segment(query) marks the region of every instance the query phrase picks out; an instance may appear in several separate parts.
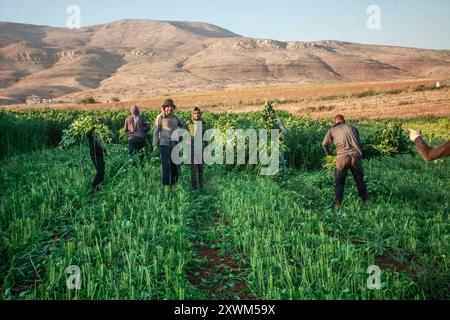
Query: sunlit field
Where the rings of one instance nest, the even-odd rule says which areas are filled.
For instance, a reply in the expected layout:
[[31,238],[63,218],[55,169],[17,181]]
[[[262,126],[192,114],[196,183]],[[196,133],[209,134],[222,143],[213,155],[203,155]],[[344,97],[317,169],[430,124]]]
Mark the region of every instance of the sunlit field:
[[[0,206],[0,298],[6,299],[363,299],[450,299],[449,253],[450,249],[450,192],[449,159],[426,164],[409,141],[406,150],[384,155],[381,146],[405,140],[405,129],[410,126],[422,128],[427,142],[437,143],[448,140],[450,118],[421,118],[399,121],[356,119],[351,123],[359,127],[365,144],[378,146],[379,153],[370,154],[364,162],[371,201],[365,204],[360,201],[352,178],[347,179],[346,196],[342,210],[331,210],[334,193],[334,175],[325,167],[321,141],[331,123],[329,119],[315,120],[278,112],[277,116],[283,118],[288,129],[283,148],[288,168],[273,176],[260,176],[258,166],[230,166],[213,165],[206,168],[206,187],[204,192],[190,190],[190,167],[181,166],[182,180],[171,194],[162,191],[160,160],[148,151],[144,168],[131,168],[126,145],[118,133],[128,112],[121,111],[91,111],[89,115],[105,118],[115,135],[106,160],[106,180],[100,192],[93,194],[88,189],[95,174],[86,145],[64,149],[58,148],[63,132],[73,121],[87,113],[81,111],[49,110],[20,112],[0,111],[1,140]],[[270,121],[265,113],[205,114],[205,121],[217,129],[266,127]],[[381,269],[381,289],[373,290],[367,287],[368,267],[376,265]],[[80,271],[80,290],[68,289],[68,266],[78,266]],[[156,110],[143,113],[148,120],[156,117]],[[386,132],[396,133],[395,141],[385,140]],[[180,117],[187,120],[191,115],[179,112]]]

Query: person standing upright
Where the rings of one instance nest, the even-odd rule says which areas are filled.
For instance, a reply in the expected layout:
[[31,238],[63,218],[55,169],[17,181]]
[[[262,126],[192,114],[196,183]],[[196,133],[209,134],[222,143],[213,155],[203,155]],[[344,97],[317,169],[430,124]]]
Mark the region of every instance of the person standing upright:
[[[129,137],[128,139],[129,145],[129,153],[132,158],[139,153],[145,146],[145,136],[147,132],[149,132],[150,128],[148,124],[144,118],[140,116],[140,112],[139,107],[135,105],[131,107],[131,115],[125,121],[124,130],[128,133]],[[140,155],[141,165],[142,167],[144,164],[144,156],[143,154]],[[132,162],[133,167],[136,167],[136,162],[135,164],[134,158]]]
[[[187,123],[187,127],[190,133],[191,137],[191,181],[192,187],[194,190],[200,187],[200,191],[204,189],[204,170],[203,147],[203,135],[206,130],[206,125],[202,118],[202,113],[199,107],[194,107],[192,114],[192,119]],[[196,140],[199,145],[196,145]]]
[[155,122],[155,129],[153,135],[153,145],[156,150],[159,146],[163,175],[163,187],[173,186],[177,183],[179,176],[178,166],[173,161],[171,156],[173,148],[179,141],[172,141],[172,135],[177,129],[185,126],[184,124],[174,113],[176,106],[172,99],[167,99],[162,106],[163,113],[158,115]]
[[344,196],[345,181],[348,174],[348,170],[350,170],[356,183],[359,195],[363,201],[368,201],[367,185],[364,179],[364,171],[362,163],[363,154],[362,150],[360,137],[358,129],[347,124],[343,115],[337,115],[335,118],[335,124],[327,133],[323,141],[322,146],[327,156],[331,156],[332,154],[329,148],[330,143],[334,143],[337,152],[335,178],[336,178],[334,209],[340,209]]

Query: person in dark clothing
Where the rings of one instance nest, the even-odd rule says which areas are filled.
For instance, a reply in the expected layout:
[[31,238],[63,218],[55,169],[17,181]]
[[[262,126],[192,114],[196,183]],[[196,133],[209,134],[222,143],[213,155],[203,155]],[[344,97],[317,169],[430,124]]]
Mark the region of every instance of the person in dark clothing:
[[[204,188],[204,171],[203,148],[203,135],[206,130],[206,125],[202,119],[202,115],[201,111],[199,107],[195,107],[192,114],[192,119],[187,123],[187,127],[192,137],[191,142],[191,183],[194,190],[198,188],[202,191]],[[199,147],[195,145],[195,141],[197,139],[201,143]]]
[[[131,109],[131,115],[125,121],[124,129],[129,135],[128,141],[129,143],[129,151],[130,157],[134,157],[135,155],[139,154],[141,150],[145,147],[146,140],[145,136],[147,132],[149,132],[150,128],[148,124],[144,118],[140,115],[140,111],[138,106],[132,106]],[[144,166],[144,154],[141,153],[140,156],[141,166]],[[137,166],[134,160],[132,162],[132,166],[135,167]]]
[[163,174],[163,187],[173,186],[176,184],[180,175],[179,166],[174,163],[171,156],[173,148],[179,142],[175,141],[172,141],[172,135],[174,131],[181,127],[185,126],[183,122],[176,116],[173,113],[176,107],[172,99],[168,99],[163,103],[162,109],[164,112],[158,115],[155,122],[155,129],[153,135],[153,145],[155,149],[159,149],[161,159]]
[[106,149],[99,143],[94,139],[94,134],[93,129],[86,134],[90,151],[90,156],[96,170],[96,175],[92,183],[91,187],[93,192],[99,191],[99,187],[104,181],[105,170],[105,166],[104,155],[108,155]]
[[364,171],[362,163],[363,154],[362,150],[360,137],[358,129],[345,123],[345,118],[341,115],[337,115],[335,118],[335,125],[327,133],[323,141],[322,146],[327,156],[333,155],[329,149],[329,145],[333,142],[336,147],[337,154],[335,175],[336,179],[335,195],[336,195],[334,206],[335,209],[339,209],[343,201],[344,193],[345,181],[350,170],[355,180],[359,195],[364,201],[368,200],[367,186],[364,179]]
[[409,129],[410,133],[410,140],[415,143],[417,148],[419,152],[422,156],[425,161],[432,161],[443,158],[450,157],[450,140],[446,143],[442,145],[434,147],[431,147],[426,144],[421,135],[421,132],[418,130]]

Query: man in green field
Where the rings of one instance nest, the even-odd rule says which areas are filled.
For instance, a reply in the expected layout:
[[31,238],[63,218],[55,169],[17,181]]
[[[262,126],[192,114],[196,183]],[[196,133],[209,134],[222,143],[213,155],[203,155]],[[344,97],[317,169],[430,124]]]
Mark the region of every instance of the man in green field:
[[203,191],[204,185],[204,170],[203,147],[203,136],[206,130],[206,125],[202,118],[202,113],[199,107],[194,107],[192,114],[192,120],[187,121],[187,127],[192,138],[191,139],[191,183],[194,190],[199,187]]
[[[136,155],[140,153],[140,159],[142,168],[144,165],[144,156],[141,151],[145,146],[145,137],[150,128],[145,119],[140,115],[140,111],[138,106],[134,105],[130,109],[131,114],[125,121],[124,130],[129,136],[128,143],[129,141],[129,154],[132,158]],[[133,158],[132,162],[132,166],[136,168],[136,164]]]
[[[104,158],[107,154],[107,150],[100,142],[95,139],[95,128],[93,128],[87,132],[86,137],[88,141],[91,159],[93,163],[96,170],[96,175],[91,185],[91,191],[95,193],[100,190],[100,185],[104,182],[105,170],[105,162]],[[103,124],[106,122],[102,119],[99,121]]]
[[172,135],[178,128],[186,126],[174,113],[176,107],[173,100],[169,99],[164,102],[162,108],[163,112],[157,116],[155,123],[155,129],[153,135],[153,146],[157,152],[158,146],[161,160],[163,175],[163,186],[166,187],[173,186],[177,183],[179,176],[179,169],[172,159],[172,150],[178,142],[172,140]]
[[364,179],[364,171],[362,163],[363,154],[362,150],[360,137],[358,129],[347,124],[343,115],[337,115],[335,118],[335,124],[327,133],[323,141],[322,146],[327,156],[331,156],[332,154],[329,149],[329,145],[333,142],[336,147],[337,154],[336,163],[336,169],[335,173],[336,179],[336,183],[335,192],[336,196],[334,205],[334,209],[340,209],[344,196],[345,181],[348,174],[348,170],[350,170],[355,180],[359,194],[363,201],[368,201],[368,197],[367,186]]

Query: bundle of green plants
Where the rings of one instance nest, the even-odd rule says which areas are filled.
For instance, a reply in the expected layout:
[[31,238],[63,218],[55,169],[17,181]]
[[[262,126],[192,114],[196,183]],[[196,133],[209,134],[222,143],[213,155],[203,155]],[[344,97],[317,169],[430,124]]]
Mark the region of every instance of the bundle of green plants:
[[59,147],[66,148],[76,145],[79,145],[85,142],[88,134],[92,133],[94,140],[101,145],[104,146],[112,142],[113,134],[107,125],[101,120],[97,118],[90,116],[82,116],[71,124],[68,129],[64,130],[64,133]]

